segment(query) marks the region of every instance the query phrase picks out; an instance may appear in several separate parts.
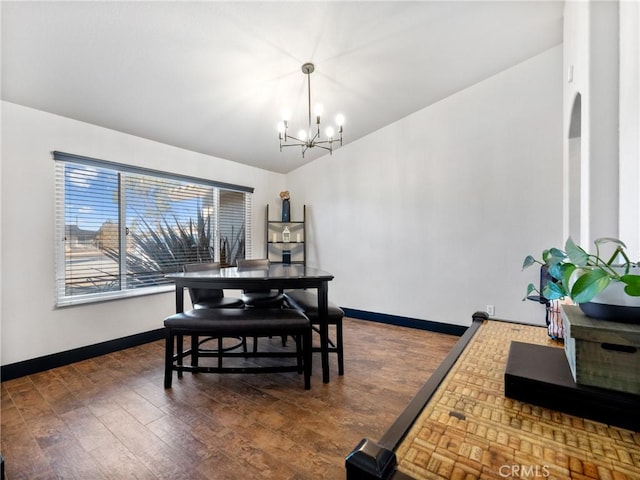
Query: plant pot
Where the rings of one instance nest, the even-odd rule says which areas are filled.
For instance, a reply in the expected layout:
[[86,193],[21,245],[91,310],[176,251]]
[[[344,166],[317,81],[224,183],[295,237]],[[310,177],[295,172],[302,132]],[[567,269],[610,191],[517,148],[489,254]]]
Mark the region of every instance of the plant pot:
[[[579,304],[580,309],[589,317],[602,320],[640,324],[640,297],[636,297],[628,295],[624,292],[625,283],[612,281],[603,291],[598,294],[589,302]],[[629,273],[637,275],[639,267],[632,267]]]
[[612,321],[626,323],[640,324],[640,306],[626,306],[607,304],[597,303],[593,301],[579,304],[580,308],[586,316],[596,319],[608,321]]

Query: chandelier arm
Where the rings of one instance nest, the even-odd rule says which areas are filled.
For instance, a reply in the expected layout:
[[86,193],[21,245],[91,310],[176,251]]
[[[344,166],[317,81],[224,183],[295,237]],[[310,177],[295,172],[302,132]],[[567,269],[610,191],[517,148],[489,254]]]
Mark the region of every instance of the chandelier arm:
[[301,144],[306,144],[306,141],[300,139],[291,135],[288,135],[288,138],[292,139],[298,142],[301,142]]
[[313,146],[324,149],[328,151],[332,152],[332,148],[323,146],[324,145],[316,144]]
[[335,139],[330,139],[332,140],[324,140],[315,142],[314,145],[318,146],[322,146],[323,144],[327,144],[332,145],[332,143],[339,141]]

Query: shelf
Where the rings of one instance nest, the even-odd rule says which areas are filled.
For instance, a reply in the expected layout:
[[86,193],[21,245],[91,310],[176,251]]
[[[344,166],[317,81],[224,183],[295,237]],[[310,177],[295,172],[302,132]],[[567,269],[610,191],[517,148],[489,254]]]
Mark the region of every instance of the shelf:
[[[272,263],[281,264],[295,264],[306,265],[307,242],[306,233],[306,205],[303,206],[303,219],[286,221],[274,220],[269,220],[269,205],[267,205],[265,215],[265,228],[266,256]],[[282,240],[282,231],[285,226],[290,230],[290,240],[286,242]],[[286,252],[291,261],[285,263],[283,260]]]

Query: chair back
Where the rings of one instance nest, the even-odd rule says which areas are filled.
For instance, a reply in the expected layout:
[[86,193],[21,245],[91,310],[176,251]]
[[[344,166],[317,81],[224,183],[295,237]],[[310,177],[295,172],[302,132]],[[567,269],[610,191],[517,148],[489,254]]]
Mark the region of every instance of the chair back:
[[[254,288],[250,289],[244,289],[242,299],[247,307],[256,307],[256,306],[272,308],[279,308],[283,305],[284,297],[283,292],[275,289],[267,289]],[[268,270],[270,263],[268,259],[237,259],[237,265],[238,271],[257,270]]]
[[[221,289],[206,289],[188,288],[192,304],[193,305],[204,302],[204,301],[218,299],[224,297],[224,291]],[[220,263],[216,262],[202,262],[200,263],[192,263],[183,265],[183,271],[186,273],[193,272],[212,271],[216,271],[220,270]]]
[[257,270],[268,269],[270,263],[268,259],[238,259],[237,264],[238,270]]
[[191,263],[183,265],[183,272],[193,272],[213,270],[213,271],[220,270],[220,262],[200,262],[198,263]]

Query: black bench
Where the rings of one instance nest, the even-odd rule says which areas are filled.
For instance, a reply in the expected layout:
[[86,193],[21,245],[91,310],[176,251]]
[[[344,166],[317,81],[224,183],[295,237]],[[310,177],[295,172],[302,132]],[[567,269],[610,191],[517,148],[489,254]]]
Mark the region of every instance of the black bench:
[[[309,319],[314,330],[318,331],[317,327],[320,323],[318,312],[318,298],[316,294],[306,290],[293,290],[285,292],[285,303],[291,308],[303,312]],[[328,325],[336,325],[336,339],[335,343],[329,340],[329,346],[328,351],[332,353],[337,353],[339,371],[339,375],[344,375],[344,359],[343,336],[343,330],[342,326],[344,314],[343,310],[335,304],[328,302]],[[319,347],[314,347],[312,351],[317,352],[321,350]]]
[[[264,373],[297,371],[304,374],[304,389],[310,389],[312,346],[310,321],[301,311],[287,309],[252,309],[221,308],[217,309],[196,309],[175,314],[166,318],[164,324],[166,329],[165,370],[164,388],[172,388],[172,371],[177,371],[180,378],[185,371],[208,373]],[[238,337],[293,336],[296,340],[296,351],[260,352],[237,352],[221,350],[216,351],[193,349],[184,350],[184,336]],[[240,367],[224,366],[222,360],[226,357],[296,357],[296,364]],[[214,357],[218,359],[217,366],[199,366],[199,357]],[[191,356],[191,365],[184,365],[184,358]]]

